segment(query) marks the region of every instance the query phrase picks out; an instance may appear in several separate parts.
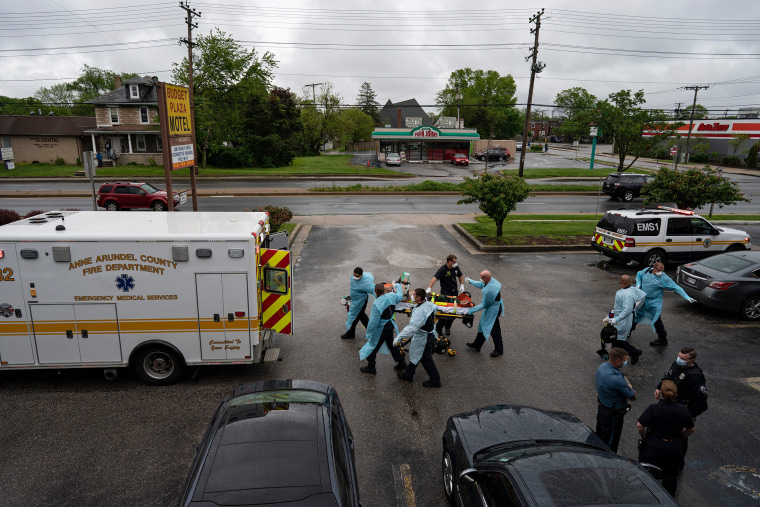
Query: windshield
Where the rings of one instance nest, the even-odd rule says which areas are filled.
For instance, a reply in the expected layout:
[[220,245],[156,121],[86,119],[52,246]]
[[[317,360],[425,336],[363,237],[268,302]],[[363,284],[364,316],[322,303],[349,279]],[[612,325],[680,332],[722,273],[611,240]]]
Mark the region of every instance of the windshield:
[[592,452],[599,451],[599,448],[592,446],[574,442],[554,441],[541,441],[537,442],[527,442],[517,447],[511,446],[506,449],[494,449],[487,451],[476,457],[477,462],[484,462],[507,463],[514,460],[527,457],[556,452]]
[[699,262],[700,265],[725,273],[733,273],[749,266],[754,263],[743,258],[742,258],[727,254],[725,255],[719,255],[707,258]]
[[328,400],[327,394],[312,391],[290,390],[275,390],[273,391],[268,391],[252,393],[235,397],[226,404],[229,407],[252,404],[259,404],[276,402],[277,404],[294,403],[307,403],[326,404]]
[[149,194],[155,193],[160,191],[159,189],[155,187],[148,183],[145,183],[140,186],[140,188]]

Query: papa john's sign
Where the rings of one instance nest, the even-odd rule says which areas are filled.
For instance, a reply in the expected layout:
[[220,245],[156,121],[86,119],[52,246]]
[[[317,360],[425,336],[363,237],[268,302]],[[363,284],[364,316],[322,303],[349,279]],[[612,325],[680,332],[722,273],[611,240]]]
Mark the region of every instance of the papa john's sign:
[[439,138],[441,134],[440,130],[434,127],[426,126],[422,126],[416,128],[411,131],[411,136],[414,138],[421,138],[432,139]]

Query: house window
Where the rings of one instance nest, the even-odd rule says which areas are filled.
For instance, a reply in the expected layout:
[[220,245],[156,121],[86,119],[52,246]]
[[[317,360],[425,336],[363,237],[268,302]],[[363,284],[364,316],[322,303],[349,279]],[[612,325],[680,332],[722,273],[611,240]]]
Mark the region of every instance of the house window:
[[119,123],[118,112],[118,108],[116,107],[109,107],[110,118],[112,124],[117,124]]
[[531,123],[531,129],[535,128],[535,123]]
[[140,123],[146,124],[149,123],[149,111],[148,107],[141,107],[140,110]]
[[0,139],[0,147],[5,148],[11,148],[11,141],[10,137],[3,137],[1,138]]
[[131,99],[135,99],[139,98],[139,94],[138,85],[130,85],[130,97]]
[[137,147],[137,151],[146,151],[146,144],[145,135],[141,134],[137,134],[136,137]]
[[160,135],[156,135],[158,136],[155,136],[157,149],[158,152],[162,152],[162,139]]

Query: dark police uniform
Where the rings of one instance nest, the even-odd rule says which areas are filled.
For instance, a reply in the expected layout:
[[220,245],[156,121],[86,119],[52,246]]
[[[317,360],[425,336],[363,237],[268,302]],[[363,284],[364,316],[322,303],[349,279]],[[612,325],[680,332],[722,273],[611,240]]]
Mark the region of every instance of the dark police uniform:
[[695,427],[691,415],[686,407],[676,402],[662,400],[647,407],[637,421],[647,429],[648,435],[639,451],[639,462],[650,463],[662,469],[662,485],[672,495],[676,494],[678,473],[683,463],[683,429],[689,429]]
[[598,368],[596,374],[596,380],[598,399],[597,423],[595,433],[611,448],[613,452],[617,452],[622,431],[623,424],[628,405],[627,400],[635,398],[635,391],[629,386],[621,372],[609,362],[604,362]]
[[[695,363],[691,366],[684,367],[674,361],[669,369],[664,375],[662,380],[671,380],[676,384],[678,390],[677,395],[677,402],[686,406],[693,419],[707,410],[707,394],[705,377],[700,367]],[[683,438],[683,454],[685,457],[688,447],[688,438]],[[661,389],[661,382],[657,386],[657,390]]]
[[[463,275],[459,267],[450,268],[445,264],[436,271],[434,276],[440,283],[441,295],[454,297],[458,296],[458,281]],[[454,318],[440,317],[435,328],[438,335],[442,335],[444,327],[449,334]]]

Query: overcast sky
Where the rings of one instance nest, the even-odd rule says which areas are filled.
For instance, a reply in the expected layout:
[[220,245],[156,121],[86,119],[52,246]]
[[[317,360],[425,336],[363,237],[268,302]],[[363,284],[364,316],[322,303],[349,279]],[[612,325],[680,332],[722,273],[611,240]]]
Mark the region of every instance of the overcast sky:
[[[552,104],[558,92],[579,85],[600,98],[622,89],[645,89],[648,107],[672,110],[677,101],[689,106],[695,94],[679,87],[710,84],[710,89],[699,91],[698,102],[715,113],[760,104],[760,6],[756,0],[640,0],[633,2],[583,0],[572,2],[552,0],[532,4],[502,1],[465,1],[443,0],[423,2],[388,0],[257,0],[191,1],[189,6],[202,13],[194,37],[218,27],[248,48],[272,52],[279,62],[274,83],[302,94],[304,85],[331,81],[346,103],[353,104],[362,82],[370,82],[381,104],[415,98],[424,106],[432,106],[452,71],[466,67],[511,74],[516,81],[518,104],[527,102],[531,66],[525,61],[535,40],[528,19],[545,7],[540,30],[539,60],[547,64],[535,83],[533,104]],[[176,1],[128,2],[121,0],[2,0],[0,40],[0,96],[30,97],[38,88],[75,79],[85,64],[118,72],[133,72],[169,81],[172,65],[188,53],[177,41],[188,34],[183,11]],[[533,105],[550,116],[552,108]]]

